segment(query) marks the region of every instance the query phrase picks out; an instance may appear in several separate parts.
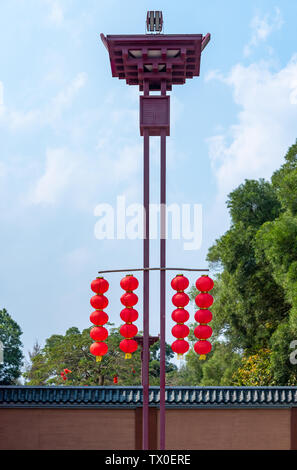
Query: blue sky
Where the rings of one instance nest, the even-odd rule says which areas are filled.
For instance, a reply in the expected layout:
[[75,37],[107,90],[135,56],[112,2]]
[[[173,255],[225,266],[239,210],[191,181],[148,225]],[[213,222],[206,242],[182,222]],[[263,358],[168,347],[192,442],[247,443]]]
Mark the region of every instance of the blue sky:
[[[47,337],[75,325],[82,329],[90,325],[90,282],[100,269],[113,269],[142,265],[142,242],[127,240],[97,240],[94,235],[96,220],[94,209],[100,203],[115,204],[117,196],[126,195],[127,204],[142,201],[142,142],[138,126],[138,91],[111,77],[107,53],[100,40],[99,34],[143,33],[146,10],[162,9],[165,21],[165,33],[212,33],[212,40],[203,54],[200,77],[188,82],[186,86],[174,88],[171,94],[172,124],[168,146],[167,203],[197,203],[203,205],[203,243],[198,251],[184,251],[182,241],[168,240],[167,266],[206,267],[205,257],[209,247],[230,225],[225,203],[227,194],[247,178],[269,178],[274,170],[279,167],[288,148],[297,138],[297,56],[296,33],[297,4],[291,0],[276,2],[269,0],[231,1],[142,2],[113,0],[106,2],[90,0],[11,0],[0,4],[0,256],[0,308],[5,307],[22,328],[25,354],[37,338],[42,345]],[[110,275],[109,313],[111,321],[119,324],[121,275]],[[159,162],[157,138],[152,141],[151,193],[153,203],[158,201]],[[151,334],[158,334],[158,275],[153,273],[151,284]],[[158,242],[152,241],[151,265],[159,265]],[[168,341],[172,339],[170,333],[171,287],[167,295]],[[191,282],[195,282],[196,275],[189,275]],[[141,314],[141,290],[139,308]]]

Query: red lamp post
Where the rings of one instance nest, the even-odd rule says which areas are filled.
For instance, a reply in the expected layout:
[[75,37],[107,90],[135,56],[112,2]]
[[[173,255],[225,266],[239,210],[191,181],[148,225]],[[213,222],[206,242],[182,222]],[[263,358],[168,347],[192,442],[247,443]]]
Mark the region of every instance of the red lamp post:
[[[147,450],[149,446],[148,420],[149,404],[149,296],[150,264],[149,247],[150,243],[149,232],[149,204],[150,200],[149,181],[150,164],[149,157],[149,150],[150,136],[160,136],[161,171],[160,178],[160,229],[161,233],[160,238],[160,449],[165,450],[165,314],[166,248],[166,136],[170,136],[170,97],[166,93],[172,90],[172,85],[183,85],[187,80],[200,75],[200,67],[201,53],[210,40],[210,35],[194,34],[167,35],[162,34],[163,20],[162,12],[151,11],[147,13],[147,35],[100,35],[109,55],[112,76],[126,81],[127,85],[136,85],[143,94],[140,97],[140,133],[144,140],[144,163],[143,186],[144,219],[143,266],[144,270],[143,281],[143,354],[142,371],[143,393],[143,449]],[[154,91],[160,92],[160,95],[150,95]]]

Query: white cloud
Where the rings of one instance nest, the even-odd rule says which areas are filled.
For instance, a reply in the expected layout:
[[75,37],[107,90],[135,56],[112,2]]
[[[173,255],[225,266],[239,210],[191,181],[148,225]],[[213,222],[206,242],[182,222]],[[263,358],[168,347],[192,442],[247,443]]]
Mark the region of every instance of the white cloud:
[[116,149],[116,144],[110,147],[111,152],[107,153],[105,148],[96,155],[87,155],[72,151],[66,148],[47,149],[45,171],[32,186],[27,198],[27,203],[32,204],[58,205],[65,201],[73,207],[79,207],[89,211],[97,203],[108,200],[110,193],[117,190],[121,183],[129,183],[125,192],[133,201],[140,185],[131,182],[136,180],[135,176],[139,169],[141,161],[142,146],[127,144]]
[[34,204],[55,204],[67,187],[71,184],[71,180],[75,172],[77,165],[76,161],[68,150],[64,148],[58,149],[48,149],[46,152],[46,165],[45,172],[38,181],[29,196],[29,201]]
[[0,119],[3,114],[4,116],[4,110],[5,112],[4,105],[4,87],[2,82],[0,80]]
[[275,31],[280,30],[284,22],[280,10],[276,7],[274,10],[274,14],[267,14],[261,17],[258,14],[254,17],[251,23],[252,35],[249,43],[245,46],[244,51],[244,56],[249,56],[251,53],[253,48],[257,46],[261,42],[266,41],[269,36]]
[[45,119],[52,122],[58,117],[62,114],[63,110],[71,104],[78,93],[85,85],[87,80],[87,73],[81,72],[72,80],[66,88],[57,94],[49,105],[45,113]]
[[0,106],[4,106],[4,89],[3,84],[0,80]]
[[75,273],[81,272],[89,266],[92,260],[92,254],[88,248],[84,246],[75,249],[70,252],[66,253],[63,257],[61,261],[61,269],[66,270],[67,274],[71,276]]
[[59,0],[46,0],[47,5],[48,4],[50,9],[48,17],[49,21],[58,26],[62,24],[64,20],[64,14],[62,6]]
[[232,89],[235,102],[240,108],[237,118],[237,122],[224,132],[209,138],[209,154],[216,177],[220,198],[224,199],[228,193],[247,178],[269,178],[274,170],[279,167],[289,146],[295,142],[297,135],[296,127],[297,117],[297,56],[294,56],[284,68],[276,72],[271,70],[271,64],[262,62],[253,64],[249,66],[236,65],[225,78],[217,74],[216,77]]
[[[8,127],[9,129],[14,131],[39,127],[46,125],[51,125],[55,126],[57,121],[65,110],[70,106],[81,89],[85,86],[87,79],[87,73],[81,72],[42,109],[32,109],[28,111],[19,110],[15,110],[2,106],[2,112],[1,109],[1,101],[0,104],[0,124]],[[2,95],[3,93],[3,83],[2,85]],[[0,96],[1,94],[1,84],[0,86]]]
[[[130,101],[129,89],[123,97],[121,92],[108,94],[101,104],[100,108],[87,109],[62,123],[59,119],[63,111],[86,82],[86,74],[80,74],[69,84],[67,88],[57,95],[38,117],[30,114],[26,115],[28,126],[30,119],[36,121],[36,126],[45,123],[50,123],[57,128],[62,124],[65,137],[63,147],[58,144],[57,148],[53,147],[46,150],[45,170],[33,181],[25,199],[27,204],[66,205],[89,211],[98,204],[114,198],[117,193],[124,193],[129,203],[141,200],[141,187],[142,179],[141,172],[143,156],[143,143],[140,137],[135,141],[135,136],[139,135],[139,127],[138,112]],[[151,139],[151,157],[154,163],[159,163],[159,139]],[[172,165],[176,157],[174,142],[168,141],[168,166]],[[20,125],[16,119],[20,116],[14,116],[14,126]],[[76,148],[84,149],[78,152]],[[22,120],[25,124],[25,115]]]
[[0,161],[0,178],[3,178],[6,174],[7,172],[6,167],[3,162]]

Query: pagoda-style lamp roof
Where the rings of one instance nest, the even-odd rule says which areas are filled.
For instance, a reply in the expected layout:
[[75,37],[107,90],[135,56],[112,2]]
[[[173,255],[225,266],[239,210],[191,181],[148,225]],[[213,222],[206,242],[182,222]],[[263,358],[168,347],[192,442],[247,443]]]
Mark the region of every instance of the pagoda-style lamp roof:
[[173,85],[183,85],[187,80],[200,75],[200,67],[201,53],[210,40],[210,35],[194,34],[169,35],[161,34],[129,35],[107,35],[106,37],[101,33],[101,38],[108,51],[111,65],[112,76],[120,79],[124,79],[128,85],[138,85],[141,92],[143,89],[144,80],[148,82],[150,91],[157,91],[161,90],[161,83],[166,81],[166,90],[170,91]]

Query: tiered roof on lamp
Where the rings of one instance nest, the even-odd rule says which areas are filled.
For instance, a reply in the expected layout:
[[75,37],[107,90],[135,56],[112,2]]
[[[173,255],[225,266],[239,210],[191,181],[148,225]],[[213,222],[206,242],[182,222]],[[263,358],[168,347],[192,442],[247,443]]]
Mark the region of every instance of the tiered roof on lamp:
[[112,76],[121,79],[125,79],[128,85],[139,85],[140,91],[143,91],[143,83],[146,79],[149,83],[149,89],[153,91],[161,90],[161,82],[166,80],[166,86],[167,92],[171,90],[173,85],[181,85],[185,83],[186,79],[190,79],[200,74],[200,67],[201,53],[210,40],[210,33],[205,36],[200,34],[164,35],[160,34],[154,35],[108,35],[105,37],[102,33],[101,38],[109,54],[111,66]]

